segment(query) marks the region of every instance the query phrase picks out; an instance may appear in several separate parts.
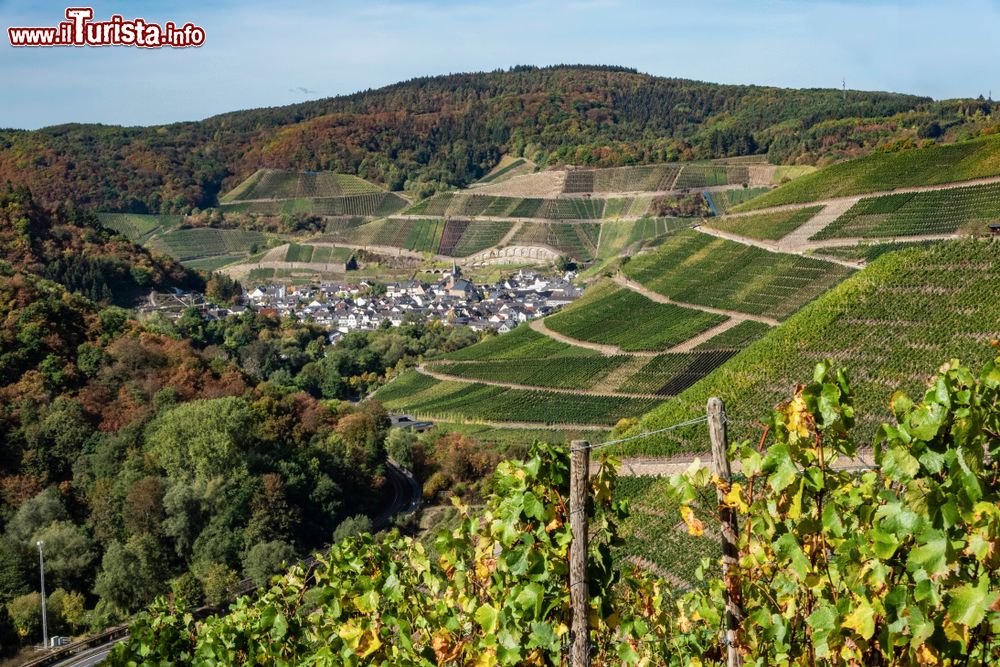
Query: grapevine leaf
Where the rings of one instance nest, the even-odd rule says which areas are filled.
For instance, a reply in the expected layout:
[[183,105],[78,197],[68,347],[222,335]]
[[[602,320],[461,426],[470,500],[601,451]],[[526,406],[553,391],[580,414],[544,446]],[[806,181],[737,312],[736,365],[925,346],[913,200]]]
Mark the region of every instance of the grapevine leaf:
[[491,634],[496,631],[498,616],[497,610],[491,604],[483,604],[476,611],[474,617],[477,623],[482,627],[484,631]]
[[863,599],[855,607],[851,613],[846,616],[842,624],[843,627],[854,631],[865,640],[870,639],[874,633],[875,628],[874,621],[874,610],[868,601]]
[[805,579],[810,568],[809,560],[805,555],[795,538],[791,533],[786,533],[779,538],[773,545],[776,553],[781,559],[788,561],[788,569],[796,575],[800,581]]
[[954,622],[973,628],[983,621],[986,613],[1000,596],[1000,592],[989,591],[989,579],[983,576],[975,586],[971,584],[965,584],[951,591],[951,599],[948,608],[948,615]]
[[838,614],[836,608],[828,604],[824,604],[816,609],[813,613],[808,616],[807,622],[812,629],[812,638],[815,643],[816,653],[817,657],[826,657],[829,653],[828,641],[831,634],[835,631],[837,626]]
[[543,522],[545,518],[545,507],[533,492],[529,491],[523,495],[523,510],[525,515],[529,517]]
[[792,461],[786,444],[773,445],[768,452],[764,467],[775,470],[769,477],[769,483],[771,487],[775,492],[779,492],[794,482],[797,477],[798,470]]
[[893,447],[883,456],[881,464],[881,470],[890,480],[906,482],[915,477],[919,470],[920,465],[918,460],[901,447]]
[[928,530],[921,534],[916,547],[912,549],[909,555],[907,565],[911,573],[921,568],[932,578],[942,575],[948,570],[948,555],[950,548],[948,537],[941,531],[933,530]]

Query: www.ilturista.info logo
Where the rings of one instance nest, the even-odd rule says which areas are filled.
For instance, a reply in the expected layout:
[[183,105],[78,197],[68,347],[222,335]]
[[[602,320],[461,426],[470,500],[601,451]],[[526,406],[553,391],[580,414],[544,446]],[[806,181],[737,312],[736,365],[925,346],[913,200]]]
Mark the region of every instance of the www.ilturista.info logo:
[[66,20],[53,27],[9,27],[8,33],[10,44],[15,47],[90,46],[130,46],[146,48],[171,47],[175,48],[198,47],[204,43],[206,35],[204,29],[189,22],[181,26],[169,21],[162,26],[139,18],[128,20],[119,15],[114,15],[107,21],[93,21],[94,11],[88,7],[66,8],[65,14]]

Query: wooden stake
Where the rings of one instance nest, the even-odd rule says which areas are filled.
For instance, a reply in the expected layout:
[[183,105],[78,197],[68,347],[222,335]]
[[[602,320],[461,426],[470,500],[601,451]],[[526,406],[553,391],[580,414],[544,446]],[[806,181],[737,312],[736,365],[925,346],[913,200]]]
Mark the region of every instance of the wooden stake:
[[570,667],[590,667],[590,648],[588,622],[587,559],[588,551],[588,540],[586,506],[589,477],[589,442],[575,439],[571,442],[570,475],[570,493],[569,504],[572,539],[570,550],[570,587],[572,615],[570,661]]
[[[736,645],[740,625],[744,617],[742,606],[738,573],[738,524],[735,510],[725,506],[723,488],[717,488],[722,546],[722,568],[725,585],[726,633],[726,641],[728,652],[728,667],[739,667],[743,664]],[[713,466],[713,473],[723,481],[727,487],[731,481],[731,472],[728,457],[728,443],[724,402],[715,396],[707,401],[707,415],[712,448]]]

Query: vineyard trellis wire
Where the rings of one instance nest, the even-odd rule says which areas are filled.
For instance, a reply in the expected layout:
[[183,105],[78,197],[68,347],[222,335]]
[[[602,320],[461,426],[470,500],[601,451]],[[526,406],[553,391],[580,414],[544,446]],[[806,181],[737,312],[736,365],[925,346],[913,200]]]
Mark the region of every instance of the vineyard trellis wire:
[[[587,582],[587,537],[586,495],[580,493],[589,478],[589,459],[591,451],[642,439],[679,429],[707,423],[711,445],[712,475],[722,480],[723,486],[717,487],[718,522],[721,545],[722,576],[724,580],[725,628],[719,643],[727,654],[727,667],[741,667],[742,658],[736,649],[736,638],[745,616],[739,594],[738,567],[738,541],[739,529],[736,509],[727,504],[723,487],[728,487],[734,477],[728,457],[728,426],[730,422],[726,415],[724,402],[716,396],[708,399],[705,415],[675,423],[668,426],[594,444],[584,440],[574,440],[570,447],[570,492],[569,515],[573,540],[570,549],[570,583],[572,628],[563,651],[569,658],[569,667],[589,667],[594,652],[603,648],[591,644],[586,622],[589,602],[584,592],[577,590]],[[858,472],[877,470],[878,466],[865,460],[865,456],[860,451],[851,464],[836,466],[839,471]],[[668,642],[667,638],[652,638],[641,643]]]

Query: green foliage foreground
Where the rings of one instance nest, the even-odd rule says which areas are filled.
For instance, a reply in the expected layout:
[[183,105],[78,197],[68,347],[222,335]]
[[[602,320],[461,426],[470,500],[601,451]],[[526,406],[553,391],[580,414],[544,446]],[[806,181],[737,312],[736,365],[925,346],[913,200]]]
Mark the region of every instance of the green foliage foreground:
[[[719,510],[696,506],[704,488],[720,487],[740,516],[739,561],[731,580],[706,579],[700,588],[673,596],[662,582],[614,568],[609,554],[626,507],[611,502],[615,465],[604,460],[591,492],[590,619],[595,665],[712,665],[724,660],[722,598],[727,587],[740,596],[746,614],[737,643],[747,665],[918,665],[993,664],[1000,656],[1000,589],[998,543],[1000,539],[1000,357],[977,376],[954,361],[941,369],[919,405],[899,392],[891,398],[897,424],[882,426],[874,444],[878,470],[841,469],[857,449],[849,434],[855,416],[846,372],[821,363],[811,382],[775,410],[766,439],[734,445],[731,454],[741,479],[728,486],[702,469],[672,479],[688,529],[695,534],[704,528],[698,512]],[[569,626],[567,452],[562,448],[536,444],[529,461],[500,464],[486,511],[476,517],[464,512],[460,527],[439,536],[431,553],[407,537],[349,539],[337,545],[309,574],[296,566],[256,600],[240,599],[228,615],[197,622],[177,604],[160,601],[133,625],[131,641],[115,650],[110,664],[497,665],[562,665]]]

